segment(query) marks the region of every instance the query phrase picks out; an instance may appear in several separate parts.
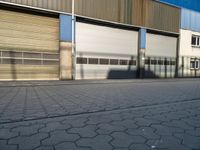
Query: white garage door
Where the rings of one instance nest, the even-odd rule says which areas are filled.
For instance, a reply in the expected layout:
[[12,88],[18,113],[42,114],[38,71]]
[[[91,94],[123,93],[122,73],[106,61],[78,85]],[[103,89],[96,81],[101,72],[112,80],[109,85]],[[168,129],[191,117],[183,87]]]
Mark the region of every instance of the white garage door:
[[148,33],[147,35],[146,46],[146,56],[154,56],[152,57],[157,56],[172,57],[176,57],[177,42],[177,38],[173,37],[165,36],[161,35],[153,34]]
[[136,60],[138,45],[138,32],[136,31],[125,30],[121,29],[108,27],[85,23],[77,22],[76,27],[76,46],[77,56],[76,75],[76,79],[93,79],[116,78],[134,78],[136,74],[135,72],[136,68]]
[[146,47],[146,52],[145,71],[145,76],[148,77],[167,78],[173,78],[175,75],[175,70],[177,46],[177,38],[175,37],[166,36],[162,35],[152,34],[149,33],[148,32],[146,42],[147,40]]
[[0,80],[28,80],[51,79],[59,79],[59,22],[58,18],[55,18],[38,15],[28,14],[24,13],[5,10],[0,10],[0,73]]

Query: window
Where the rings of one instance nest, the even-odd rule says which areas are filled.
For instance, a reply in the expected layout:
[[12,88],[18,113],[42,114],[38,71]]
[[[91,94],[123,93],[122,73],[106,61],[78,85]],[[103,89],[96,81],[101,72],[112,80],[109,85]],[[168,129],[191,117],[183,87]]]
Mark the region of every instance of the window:
[[129,65],[135,66],[136,64],[136,60],[129,60]]
[[120,60],[120,65],[127,65],[128,63],[128,61],[126,60]]
[[157,64],[157,60],[151,60],[151,65],[156,65]]
[[191,59],[190,62],[190,69],[199,69],[199,60],[195,59]]
[[110,59],[110,65],[118,65],[118,59]]
[[164,64],[163,60],[158,60],[158,65],[163,65]]
[[76,61],[77,61],[77,64],[87,64],[87,58],[78,57]]
[[192,35],[192,43],[191,41],[192,46],[195,46],[200,47],[200,36]]
[[89,64],[98,64],[98,59],[96,58],[89,58]]
[[109,59],[105,59],[101,58],[100,61],[101,66],[102,65],[106,65],[109,64]]

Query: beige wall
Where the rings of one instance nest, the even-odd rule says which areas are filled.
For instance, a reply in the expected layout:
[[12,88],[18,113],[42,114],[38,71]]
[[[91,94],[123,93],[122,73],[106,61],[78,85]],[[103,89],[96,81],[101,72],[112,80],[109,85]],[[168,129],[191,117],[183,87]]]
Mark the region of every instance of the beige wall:
[[60,79],[63,80],[72,79],[72,44],[68,42],[60,42]]
[[188,30],[181,29],[180,32],[180,46],[179,55],[181,56],[196,57],[200,57],[200,48],[194,47],[192,47],[191,43],[191,39],[193,34],[195,35],[199,35],[200,37],[200,32],[195,32]]

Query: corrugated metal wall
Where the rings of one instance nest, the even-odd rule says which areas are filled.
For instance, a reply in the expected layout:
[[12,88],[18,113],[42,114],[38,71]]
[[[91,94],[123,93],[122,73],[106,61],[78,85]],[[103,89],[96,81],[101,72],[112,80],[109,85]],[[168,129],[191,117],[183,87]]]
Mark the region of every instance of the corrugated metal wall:
[[186,8],[191,9],[196,11],[200,11],[200,1],[198,0],[160,0],[160,1],[175,5],[177,6]]
[[14,3],[25,5],[36,7],[48,9],[53,10],[68,12],[70,13],[71,11],[71,0],[0,0],[2,1]]
[[183,29],[190,30],[198,32],[200,32],[200,13],[198,13],[198,12],[186,9],[182,9],[181,12],[181,28]]
[[145,4],[144,2],[145,8],[145,13],[144,18],[145,16],[145,21],[144,26],[151,28],[153,28],[161,30],[175,32],[179,32],[180,18],[180,10],[174,7],[169,6],[164,4],[151,1],[147,0],[145,0]]
[[[170,6],[151,0],[75,0],[75,13],[78,15],[83,16],[100,19],[110,21],[126,24],[141,26],[145,26],[149,28],[173,32],[179,32],[180,9]],[[0,1],[4,1],[21,4],[44,8],[61,11],[64,11],[70,13],[71,11],[71,0],[0,0]]]

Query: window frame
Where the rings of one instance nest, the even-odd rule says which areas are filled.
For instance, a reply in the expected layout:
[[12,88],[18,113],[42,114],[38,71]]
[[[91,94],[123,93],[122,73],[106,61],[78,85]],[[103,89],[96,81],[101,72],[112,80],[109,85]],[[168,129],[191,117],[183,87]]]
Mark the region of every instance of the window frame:
[[[195,58],[191,58],[190,61],[190,69],[193,70],[199,70],[200,69],[199,66],[200,60]],[[194,63],[192,66],[192,61]],[[194,65],[194,68],[193,66]]]
[[[191,42],[192,47],[200,47],[200,35],[192,35]],[[193,38],[195,38],[195,44],[193,44]]]

